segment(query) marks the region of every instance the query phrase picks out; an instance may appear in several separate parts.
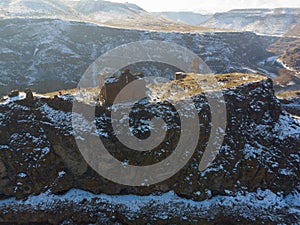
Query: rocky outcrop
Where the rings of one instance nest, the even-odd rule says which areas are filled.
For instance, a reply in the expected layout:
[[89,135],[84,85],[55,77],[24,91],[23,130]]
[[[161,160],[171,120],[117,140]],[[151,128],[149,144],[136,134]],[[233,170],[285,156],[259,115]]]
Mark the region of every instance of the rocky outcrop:
[[[130,194],[146,196],[173,191],[176,195],[192,200],[196,205],[218,196],[233,198],[239,195],[252,193],[255,198],[262,200],[268,196],[257,194],[258,189],[283,197],[299,191],[300,125],[298,121],[290,117],[282,110],[279,102],[275,96],[271,80],[261,76],[252,75],[228,74],[229,75],[214,75],[222,89],[227,109],[227,125],[225,139],[218,155],[211,165],[201,173],[198,169],[199,163],[208,140],[210,129],[210,116],[209,106],[203,94],[199,92],[194,95],[194,102],[199,115],[201,130],[196,151],[186,166],[174,176],[158,184],[142,187],[132,187],[116,184],[98,175],[84,160],[76,145],[75,138],[80,139],[84,142],[83,138],[75,135],[72,126],[72,97],[38,98],[33,102],[26,99],[0,105],[0,199],[7,199],[11,197],[24,200],[34,195],[51,194],[55,196],[60,196],[72,189],[80,189],[95,194],[124,195]],[[159,161],[170,155],[176,146],[179,135],[178,130],[180,123],[173,108],[166,102],[155,103],[148,101],[142,101],[136,105],[133,110],[131,123],[133,128],[133,132],[137,137],[144,138],[148,135],[149,130],[138,120],[157,115],[162,115],[165,121],[169,121],[169,128],[163,148],[137,154],[119,143],[114,135],[109,119],[110,113],[109,108],[97,107],[96,112],[96,121],[100,131],[98,135],[112,155],[119,160],[136,165],[148,165]],[[64,203],[68,215],[72,214],[86,203],[70,199]],[[256,224],[241,214],[237,215],[232,210],[232,215],[227,215],[229,225],[240,219],[247,224]],[[115,220],[121,223],[130,224],[129,214],[125,214],[121,206],[114,216]],[[83,135],[89,133],[90,129],[85,124],[86,119],[77,114],[75,125],[79,127]],[[27,220],[39,222],[59,223],[53,221],[51,210],[47,209],[38,212],[45,212],[47,216]],[[5,203],[1,210],[1,218],[3,222],[11,221],[13,212],[6,208]],[[145,215],[134,221],[141,225],[146,223],[142,217],[152,219],[148,216],[154,211],[150,204],[143,209]],[[298,215],[283,209],[281,215],[293,222]],[[222,216],[222,207],[228,207],[220,202],[220,212],[210,216],[220,223]],[[97,205],[97,201],[87,202],[87,212],[92,212]],[[88,216],[80,218],[85,222],[91,222],[96,218]],[[186,214],[186,221],[187,225],[194,218],[192,214]],[[162,221],[179,223],[174,216]],[[273,225],[272,220],[267,218],[261,220]],[[26,208],[30,213],[36,210],[27,206],[20,211]],[[166,205],[162,204],[160,209],[168,212]],[[75,208],[69,208],[68,204],[75,204]],[[75,215],[74,221],[81,221]],[[108,209],[112,203],[107,203]],[[256,205],[250,205],[254,210]],[[26,210],[21,213],[27,215]],[[202,220],[209,221],[206,217]],[[82,103],[82,107],[88,107]]]
[[295,91],[293,92],[283,92],[278,94],[277,96],[280,100],[282,106],[287,112],[291,114],[299,117],[300,115],[300,91]]

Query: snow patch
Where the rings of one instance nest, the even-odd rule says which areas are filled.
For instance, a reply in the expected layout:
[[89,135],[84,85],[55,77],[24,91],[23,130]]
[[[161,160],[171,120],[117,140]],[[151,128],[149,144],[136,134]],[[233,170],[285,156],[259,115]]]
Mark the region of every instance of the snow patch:
[[286,137],[293,136],[300,136],[300,127],[299,129],[300,124],[299,120],[296,119],[292,117],[287,114],[281,114],[279,120],[279,122],[275,124],[274,129],[275,132],[280,140],[284,140]]
[[20,92],[18,96],[14,97],[10,97],[6,96],[3,97],[3,101],[1,103],[0,101],[0,106],[2,105],[6,105],[12,102],[19,101],[17,100],[22,100],[26,98],[26,94],[24,92]]
[[86,191],[73,189],[63,195],[54,195],[46,192],[36,196],[30,196],[26,201],[18,200],[12,198],[0,201],[0,207],[11,208],[32,208],[36,210],[51,210],[52,207],[55,208],[57,203],[62,204],[79,204],[83,201],[93,202],[98,205],[111,205],[120,208],[131,217],[138,217],[140,212],[144,211],[147,206],[157,208],[163,207],[169,210],[159,210],[151,217],[158,219],[166,219],[175,215],[182,217],[188,215],[200,218],[205,218],[209,215],[212,217],[221,211],[226,214],[233,215],[237,214],[243,217],[254,221],[258,218],[263,219],[268,219],[275,222],[279,222],[281,218],[277,211],[283,210],[288,214],[299,214],[300,198],[300,194],[295,192],[284,197],[281,195],[276,194],[269,190],[261,190],[259,189],[255,192],[247,192],[239,193],[235,196],[217,196],[199,202],[182,198],[178,196],[172,191],[164,194],[158,195],[142,196],[132,195],[112,196],[104,194],[93,194]]

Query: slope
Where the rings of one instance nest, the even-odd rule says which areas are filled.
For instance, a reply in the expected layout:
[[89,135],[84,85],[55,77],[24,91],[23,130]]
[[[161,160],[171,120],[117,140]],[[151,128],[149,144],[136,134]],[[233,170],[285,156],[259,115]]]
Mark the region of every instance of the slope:
[[300,21],[300,9],[294,8],[278,8],[276,9],[237,9],[222,13],[217,13],[210,19],[200,24],[204,26],[216,28],[223,28],[236,30],[251,31],[262,34],[269,35],[276,35],[281,36],[285,34],[288,30],[290,26]]

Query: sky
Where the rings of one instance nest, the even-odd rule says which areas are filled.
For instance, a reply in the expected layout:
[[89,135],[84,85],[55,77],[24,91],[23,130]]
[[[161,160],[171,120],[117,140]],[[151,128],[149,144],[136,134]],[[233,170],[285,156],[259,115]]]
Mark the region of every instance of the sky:
[[134,3],[146,10],[151,12],[166,11],[206,11],[210,12],[227,11],[231,9],[238,8],[269,8],[292,7],[296,7],[300,8],[300,0],[108,0],[115,2],[127,2]]

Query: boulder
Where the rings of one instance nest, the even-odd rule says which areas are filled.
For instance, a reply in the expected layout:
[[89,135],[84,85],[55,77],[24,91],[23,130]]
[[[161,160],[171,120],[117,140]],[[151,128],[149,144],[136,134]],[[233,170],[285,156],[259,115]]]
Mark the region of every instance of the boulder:
[[9,92],[8,97],[10,97],[10,98],[19,96],[19,90],[13,90]]

